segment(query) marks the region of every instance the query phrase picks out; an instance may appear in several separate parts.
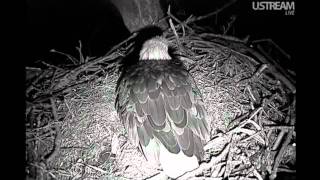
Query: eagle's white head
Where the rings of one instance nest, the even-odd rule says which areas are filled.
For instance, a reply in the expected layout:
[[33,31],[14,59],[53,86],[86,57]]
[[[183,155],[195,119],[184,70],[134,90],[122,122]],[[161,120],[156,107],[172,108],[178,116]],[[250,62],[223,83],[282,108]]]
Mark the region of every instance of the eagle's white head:
[[140,55],[140,60],[168,60],[172,59],[169,54],[168,51],[168,45],[169,43],[165,38],[158,36],[155,37],[146,41],[143,45],[139,55]]

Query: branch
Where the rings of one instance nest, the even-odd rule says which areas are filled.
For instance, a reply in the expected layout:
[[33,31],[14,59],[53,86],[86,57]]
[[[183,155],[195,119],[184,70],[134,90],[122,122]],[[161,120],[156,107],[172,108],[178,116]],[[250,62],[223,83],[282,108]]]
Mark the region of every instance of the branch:
[[[279,166],[282,160],[282,158],[287,149],[288,145],[289,145],[293,135],[294,131],[295,130],[289,130],[289,133],[287,135],[285,140],[276,157],[274,165],[272,169],[272,171],[269,177],[270,180],[272,180],[276,179]],[[291,111],[289,110],[288,114],[290,122],[290,126],[291,125],[293,126],[295,123],[295,117],[293,117]],[[295,98],[292,104],[292,108],[295,108]]]
[[248,52],[250,53],[258,59],[261,63],[269,65],[268,66],[268,68],[271,73],[285,85],[291,90],[291,92],[295,94],[296,93],[296,89],[294,84],[289,81],[282,73],[277,72],[277,69],[271,64],[270,63],[266,58],[256,51],[250,48],[247,48]]
[[190,20],[187,24],[202,20],[217,14],[221,12],[222,11],[236,2],[238,1],[236,0],[232,0],[228,3],[227,3],[223,6],[217,10],[206,15],[202,16],[197,16],[199,17],[192,19],[194,20]]

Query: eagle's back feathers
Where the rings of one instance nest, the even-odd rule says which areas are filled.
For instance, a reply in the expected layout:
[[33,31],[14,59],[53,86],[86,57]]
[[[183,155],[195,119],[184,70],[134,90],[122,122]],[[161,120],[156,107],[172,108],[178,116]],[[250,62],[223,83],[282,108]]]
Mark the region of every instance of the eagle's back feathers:
[[195,85],[194,81],[190,74],[185,70],[181,63],[174,61],[140,60],[137,64],[132,66],[124,71],[125,74],[119,82],[117,88],[116,108],[122,122],[127,130],[130,141],[137,147],[141,144],[142,147],[147,147],[151,140],[155,140],[160,143],[170,152],[176,154],[181,151],[189,157],[194,155],[200,160],[203,155],[203,144],[209,137],[208,126],[206,120],[206,113],[199,89]]

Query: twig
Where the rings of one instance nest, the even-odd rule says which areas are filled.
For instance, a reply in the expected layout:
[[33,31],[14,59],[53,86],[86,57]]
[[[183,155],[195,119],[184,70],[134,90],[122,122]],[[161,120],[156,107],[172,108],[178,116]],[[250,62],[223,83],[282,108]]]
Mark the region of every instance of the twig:
[[282,172],[291,173],[296,173],[296,170],[293,170],[285,168],[280,168],[279,166],[278,171],[278,172]]
[[162,21],[164,21],[168,19],[170,17],[167,15],[163,17],[156,22],[155,23],[155,24],[160,25]]
[[259,108],[254,110],[250,116],[249,119],[250,120],[255,116],[262,110],[263,110],[263,107],[259,107]]
[[131,33],[133,34],[126,39],[115,46],[107,52],[104,56],[106,56],[110,54],[114,51],[118,49],[124,44],[128,42],[137,36],[138,33],[134,32],[136,33]]
[[276,156],[274,167],[273,167],[271,175],[269,176],[270,180],[274,180],[277,176],[278,168],[281,162],[283,154],[284,154],[291,140],[293,133],[292,129],[288,134],[286,139],[283,145],[278,153],[277,158]]
[[33,166],[49,174],[52,178],[56,179],[56,176],[51,172],[46,169],[44,164],[40,162],[39,164],[41,165],[38,165],[38,163],[30,163],[29,165]]
[[251,88],[249,85],[250,84],[255,83],[261,75],[262,73],[268,66],[267,64],[262,64],[259,68],[255,73],[254,75],[253,75],[249,78],[244,79],[238,82],[237,85],[238,86],[242,85],[246,85],[247,87],[246,86],[245,90],[248,90],[249,93],[251,98],[252,98],[254,102],[256,102],[256,98],[255,97],[252,93]]
[[231,174],[232,170],[235,167],[232,167],[232,159],[234,155],[234,152],[230,150],[233,149],[234,149],[235,143],[235,136],[232,134],[230,138],[230,142],[229,143],[230,145],[229,150],[226,156],[227,156],[226,159],[226,167],[225,171],[223,175],[224,179],[228,179],[230,174]]
[[220,139],[224,139],[226,135],[226,134],[219,133],[217,134],[208,142],[207,143],[204,147],[205,152],[206,151],[213,148],[215,145],[221,141],[223,141]]
[[252,45],[253,44],[264,42],[268,42],[274,45],[287,59],[291,59],[291,56],[287,53],[277,44],[271,39],[258,39],[260,40],[256,40],[252,41]]
[[46,77],[47,73],[45,69],[43,72],[42,70],[42,73],[33,81],[29,84],[27,84],[28,89],[27,87],[26,92],[27,96],[28,94],[32,89],[32,88],[37,86],[36,85],[40,79],[41,80],[45,75]]
[[177,18],[173,15],[171,13],[171,7],[169,4],[167,13],[169,17],[170,17],[180,24],[183,30],[183,36],[185,36],[185,31],[184,27],[185,27],[192,32],[193,32],[193,29],[188,26],[185,22],[182,22]]
[[[272,150],[276,150],[280,144],[281,141],[283,137],[288,131],[289,130],[284,130],[286,129],[282,130],[281,131],[277,137],[277,138],[272,148]],[[291,106],[293,105],[289,106],[289,109],[284,123],[287,124],[291,123],[290,122],[291,112]]]
[[[248,42],[246,41],[233,36],[225,35],[210,33],[202,33],[198,35],[201,37],[208,38],[209,38],[213,40],[214,40],[217,38],[229,41],[236,42],[240,43],[245,44]],[[214,37],[215,39],[213,39]]]
[[[130,37],[120,43],[107,52],[105,56],[98,58],[81,65],[78,67],[70,71],[68,71],[65,73],[63,73],[63,77],[60,76],[59,78],[62,79],[69,79],[67,80],[77,79],[74,77],[77,77],[80,73],[93,66],[104,61],[111,61],[117,59],[115,58],[120,56],[119,53],[113,52],[127,42],[135,37],[136,37],[137,33],[133,33]],[[61,92],[71,87],[72,85],[71,86],[52,92],[52,94],[56,94]],[[56,52],[60,53],[69,57],[69,59],[75,58],[67,54],[52,50],[52,52]],[[36,101],[40,101],[47,100],[47,98],[40,97],[42,98],[37,98]]]
[[175,36],[176,40],[177,43],[180,48],[182,47],[180,46],[182,46],[180,41],[179,38],[179,37],[172,22],[172,19],[169,19],[169,23],[172,30]]
[[[231,48],[232,53],[235,54],[246,57],[254,66],[256,66],[262,63],[261,61],[257,61],[251,57],[247,55],[243,54],[246,52],[255,52],[255,51],[245,45],[246,43],[245,41],[237,39],[238,38],[225,36],[214,34],[211,35],[213,36],[228,40],[229,41],[233,41],[234,43],[238,42],[237,44],[237,48],[236,49],[233,47],[229,45],[228,48]],[[220,48],[227,48],[226,45],[219,43],[218,43],[213,39],[211,40],[217,43],[212,43],[212,45],[205,45],[208,46],[217,46]],[[197,42],[197,40],[192,39],[192,41]],[[202,34],[198,35],[201,36],[201,35]],[[205,32],[204,34],[206,34]],[[258,60],[260,60],[259,58]]]
[[54,82],[56,77],[57,71],[57,69],[55,69],[51,78],[50,83],[50,88],[47,89],[51,89],[55,87],[55,83]]
[[94,79],[94,77],[86,80],[84,80],[78,83],[70,85],[54,91],[47,94],[45,94],[36,98],[34,101],[36,103],[38,103],[46,101],[51,98],[54,97],[55,97],[63,93],[66,93],[72,90],[73,89],[78,87],[84,84],[85,83],[89,82]]
[[[280,133],[279,133],[275,142],[272,148],[273,151],[277,149],[279,146],[283,138],[287,132],[287,129],[281,129]],[[287,119],[290,117],[285,118]]]
[[200,16],[194,19],[189,21],[187,24],[202,20],[217,14],[221,12],[222,11],[236,2],[238,0],[232,0],[228,3],[224,4],[224,6],[223,6],[217,10],[206,15],[202,16]]
[[79,41],[79,47],[76,47],[77,51],[78,49],[79,55],[79,59],[80,57],[79,64],[81,64],[85,63],[85,60],[83,56],[82,49],[82,44],[80,40]]
[[26,71],[36,71],[40,72],[43,70],[41,68],[33,67],[26,66],[26,68],[25,66]]
[[[274,180],[277,176],[278,168],[281,162],[283,156],[286,151],[289,144],[293,135],[294,130],[290,130],[286,137],[286,138],[275,159],[275,161],[274,165],[272,169],[272,171],[269,177],[270,180]],[[291,117],[289,118],[290,122],[290,125],[294,125],[295,121],[295,117],[292,116],[292,113],[291,113],[287,116]],[[295,108],[295,98],[292,104],[292,108]]]
[[[270,56],[268,59],[264,57],[259,53],[255,51],[252,50],[251,53],[262,61],[263,63],[268,64],[269,64],[269,69],[276,78],[278,79],[288,87],[291,91],[291,92],[295,94],[296,92],[295,86],[293,80],[287,76],[286,72],[279,65],[275,65],[273,61],[273,63],[269,61],[272,61],[272,59]],[[258,44],[258,48],[264,55],[268,57],[269,56]]]
[[242,132],[242,128],[249,123],[251,123],[259,132],[262,129],[261,126],[260,126],[255,122],[252,120],[251,120],[258,112],[262,110],[262,107],[259,108],[252,112],[249,118],[242,122],[236,127],[227,132],[226,135],[228,135],[239,132]]
[[264,129],[264,131],[271,130],[280,130],[278,129],[283,130],[293,130],[296,128],[293,126],[265,126]]
[[[265,131],[272,130],[277,130],[275,129],[279,130],[277,129],[284,130],[293,130],[294,128],[294,126],[273,126],[269,127],[263,127],[265,128],[257,132],[246,138],[241,140],[240,142],[243,142],[248,140],[252,138]],[[273,150],[275,150],[274,148]]]
[[53,150],[48,154],[44,157],[44,159],[47,165],[56,155],[57,155],[60,149],[61,131],[60,133],[60,130],[59,125],[56,124],[55,127],[56,137],[55,135]]
[[254,130],[251,130],[245,129],[245,132],[244,130],[242,127],[241,132],[243,132],[249,135],[250,136],[239,141],[241,142],[241,143],[245,141],[247,141],[253,138],[254,138],[259,142],[262,144],[265,144],[265,142],[260,136],[260,138],[255,136],[259,135],[261,132],[264,132],[262,131],[257,131],[259,132],[250,133]]
[[157,180],[164,179],[165,175],[163,173],[159,172],[160,173],[157,173],[151,176],[144,179],[145,180]]
[[248,111],[247,113],[246,113],[235,119],[228,125],[228,129],[231,129],[234,124],[238,124],[243,120],[248,117],[249,113]]
[[268,66],[267,64],[262,64],[256,72],[255,71],[254,78],[256,78],[260,77],[260,76],[262,73]]
[[58,51],[54,49],[51,49],[50,52],[57,53],[65,56],[68,57],[69,60],[75,65],[79,64],[77,63],[78,61],[76,58],[71,55]]
[[[180,56],[177,57],[182,61],[184,61],[188,63],[193,64],[194,62],[195,61],[191,59],[186,57]],[[189,72],[191,69],[188,69]]]
[[253,102],[257,102],[257,100],[253,94],[251,88],[251,86],[250,85],[246,85],[248,86],[244,89],[248,91],[251,98]]
[[30,67],[26,66],[25,69],[26,76],[26,80],[28,81],[33,78],[37,76],[42,72],[44,71],[40,68]]
[[224,172],[225,172],[226,162],[220,162],[215,164],[211,167],[210,171],[211,175],[209,176],[214,177],[222,177]]
[[[104,61],[114,61],[117,57],[121,56],[116,52],[113,52],[113,53],[107,56],[104,56],[100,58],[95,59],[76,68],[70,71],[66,74],[60,79],[64,79],[71,80],[76,79],[77,75],[84,71],[90,67],[94,66],[95,65]],[[111,50],[108,52],[112,52],[114,50]],[[116,46],[120,46],[121,43]],[[116,64],[115,62],[114,65]],[[124,43],[123,41],[122,43]]]
[[47,124],[41,127],[34,128],[30,130],[28,130],[26,131],[27,135],[29,132],[31,134],[35,132],[33,131],[37,131],[44,130],[44,131],[49,128],[54,124],[54,125],[57,124],[58,124],[58,125],[62,123],[60,120],[60,122],[56,121],[54,122],[49,123],[51,124]]
[[230,29],[234,23],[236,19],[236,16],[234,15],[232,16],[231,17],[231,22],[228,22],[227,26],[228,27],[224,30],[223,35],[227,35],[226,34]]
[[253,173],[258,179],[259,180],[263,180],[263,179],[259,172],[254,168]]
[[52,110],[53,118],[54,118],[53,121],[56,122],[59,120],[57,112],[56,105],[54,98],[50,98],[50,101]]
[[[37,140],[41,142],[43,142],[43,140],[41,138],[45,139],[43,138],[47,137],[51,137],[52,132],[51,134],[51,132],[47,132],[47,133],[42,134],[38,136],[36,135],[32,135],[35,136],[30,138],[28,137],[26,139],[26,141],[27,143],[32,141],[36,141],[37,143],[36,139]],[[29,136],[29,135],[33,133],[26,133],[27,136]],[[37,134],[36,132],[35,134]]]
[[110,172],[104,170],[98,167],[87,164],[81,163],[82,162],[78,162],[76,163],[90,168],[100,172],[104,174],[109,174]]

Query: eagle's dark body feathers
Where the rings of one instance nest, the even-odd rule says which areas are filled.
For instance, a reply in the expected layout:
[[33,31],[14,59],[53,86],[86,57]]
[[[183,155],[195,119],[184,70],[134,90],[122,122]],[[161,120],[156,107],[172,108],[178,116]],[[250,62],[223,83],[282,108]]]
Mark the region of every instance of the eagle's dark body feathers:
[[177,153],[181,150],[188,156],[196,155],[200,159],[203,153],[201,140],[205,140],[208,135],[207,125],[205,119],[205,111],[199,90],[194,84],[193,79],[180,63],[172,61],[144,60],[124,71],[127,76],[123,76],[117,88],[117,95],[116,106],[122,122],[128,131],[129,137],[133,144],[138,146],[139,141],[143,146],[147,146],[150,140],[155,137],[172,153]]
[[[203,156],[203,146],[205,142],[209,137],[208,126],[206,120],[206,113],[200,92],[191,76],[179,60],[154,60],[150,59],[146,60],[141,59],[136,63],[124,69],[118,82],[116,90],[117,96],[115,105],[120,118],[126,129],[130,140],[136,147],[142,147],[142,152],[153,140],[157,146],[163,146],[172,154],[177,154],[181,152],[188,157],[196,156],[199,161]],[[158,159],[161,154],[159,147],[154,148],[155,153],[153,158]]]

